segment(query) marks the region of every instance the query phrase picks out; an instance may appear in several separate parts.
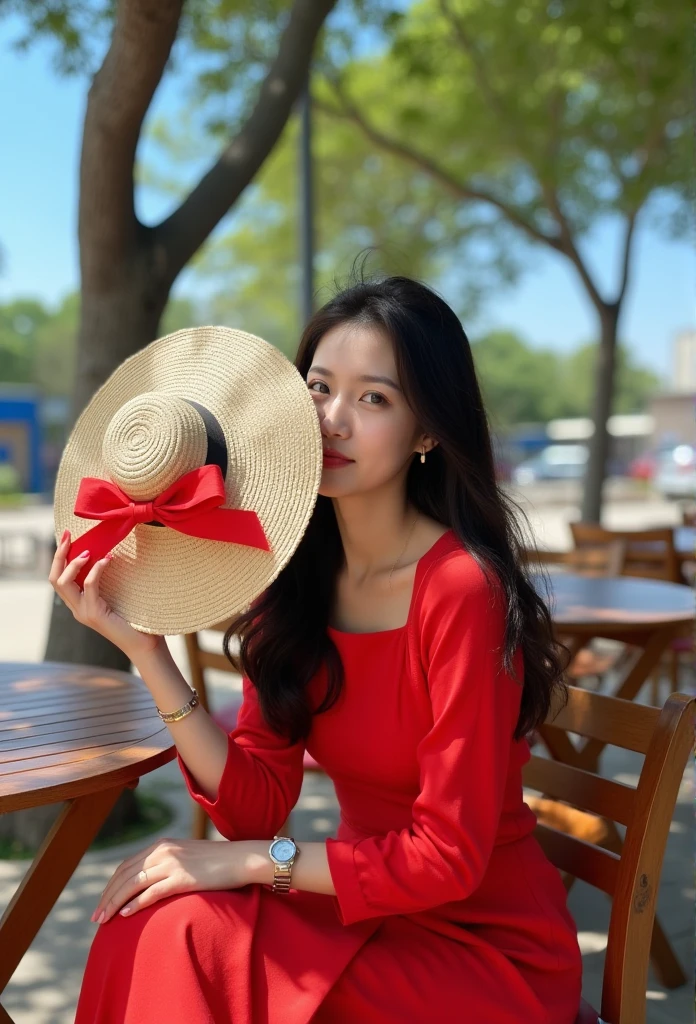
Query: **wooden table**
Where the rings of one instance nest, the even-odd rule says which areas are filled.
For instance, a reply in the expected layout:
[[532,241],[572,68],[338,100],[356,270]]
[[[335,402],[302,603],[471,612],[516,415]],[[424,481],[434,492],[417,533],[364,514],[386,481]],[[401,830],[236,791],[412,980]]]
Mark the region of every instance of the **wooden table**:
[[[612,696],[627,700],[634,699],[675,637],[693,635],[696,606],[696,596],[689,586],[633,577],[598,578],[565,573],[550,574],[549,604],[555,628],[560,635],[571,638],[570,653],[574,653],[595,637],[617,640],[638,649],[640,653],[619,683]],[[594,771],[600,754],[606,744],[597,739],[590,740],[578,750],[560,730],[547,730],[542,726],[540,732],[553,755],[578,767]],[[534,576],[535,588],[545,596],[543,577]]]
[[[0,663],[0,814],[66,801],[0,921],[0,994],[4,990],[38,931],[125,787],[135,788],[141,776],[173,760],[177,753],[169,732],[157,714],[152,697],[139,677],[123,672],[65,663]],[[0,1024],[12,1020],[0,1005]]]

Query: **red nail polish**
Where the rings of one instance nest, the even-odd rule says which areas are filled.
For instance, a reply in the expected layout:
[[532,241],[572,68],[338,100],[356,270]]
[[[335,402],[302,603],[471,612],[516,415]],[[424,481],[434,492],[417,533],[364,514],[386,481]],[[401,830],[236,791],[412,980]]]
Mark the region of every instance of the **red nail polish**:
[[64,543],[68,538],[69,534],[69,530],[65,529],[62,535],[60,543]]
[[84,559],[88,558],[90,553],[89,550],[87,550],[83,552],[77,557],[80,559]]

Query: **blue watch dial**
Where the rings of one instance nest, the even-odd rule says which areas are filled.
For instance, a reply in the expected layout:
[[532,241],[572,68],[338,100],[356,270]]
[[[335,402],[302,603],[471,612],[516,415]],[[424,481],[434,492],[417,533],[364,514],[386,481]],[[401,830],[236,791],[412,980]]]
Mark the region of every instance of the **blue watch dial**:
[[296,849],[294,843],[286,839],[282,839],[275,842],[271,848],[271,853],[275,859],[282,862],[286,862],[292,859]]

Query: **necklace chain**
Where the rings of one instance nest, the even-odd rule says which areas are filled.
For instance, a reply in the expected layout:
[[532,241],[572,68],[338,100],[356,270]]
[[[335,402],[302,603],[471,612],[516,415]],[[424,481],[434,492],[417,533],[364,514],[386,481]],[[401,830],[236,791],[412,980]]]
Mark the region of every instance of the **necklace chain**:
[[402,550],[395,561],[390,571],[388,581],[390,591],[391,589],[391,577],[396,566],[406,549],[410,540],[418,518],[418,511],[416,511],[413,522],[406,541]]

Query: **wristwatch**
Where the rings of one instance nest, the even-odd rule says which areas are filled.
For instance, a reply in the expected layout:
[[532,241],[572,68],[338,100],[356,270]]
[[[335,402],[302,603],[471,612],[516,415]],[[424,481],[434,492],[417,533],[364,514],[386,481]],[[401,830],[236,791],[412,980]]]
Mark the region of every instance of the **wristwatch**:
[[290,891],[292,867],[299,852],[298,848],[293,838],[281,836],[274,836],[269,848],[269,854],[274,865],[274,880],[271,891],[285,893]]

